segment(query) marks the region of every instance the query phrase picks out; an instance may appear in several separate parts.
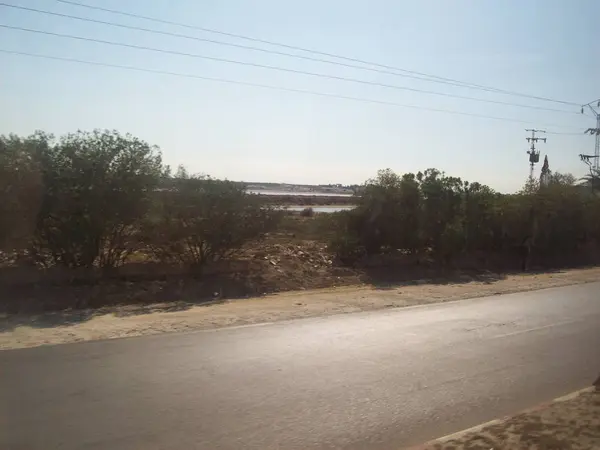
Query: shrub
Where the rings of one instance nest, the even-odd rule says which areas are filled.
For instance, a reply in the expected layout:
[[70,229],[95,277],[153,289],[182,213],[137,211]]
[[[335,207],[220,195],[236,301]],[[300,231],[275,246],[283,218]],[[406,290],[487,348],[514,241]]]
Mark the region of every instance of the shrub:
[[579,243],[586,239],[585,217],[586,201],[579,188],[570,183],[554,182],[539,189],[533,196],[533,211],[535,220],[533,233],[535,257],[542,262],[551,264],[561,260],[566,262],[575,257],[579,247]]
[[114,267],[120,265],[133,250],[131,236],[139,219],[146,213],[151,195],[158,183],[162,171],[161,158],[157,149],[129,135],[123,136],[116,132],[97,130],[91,133],[79,132],[65,136],[55,143],[46,136],[46,144],[35,156],[41,170],[44,184],[44,193],[37,221],[32,250],[38,261],[47,265],[56,264],[68,267]]
[[314,211],[312,207],[306,207],[308,208],[304,208],[300,213],[300,216],[305,217],[313,217],[314,215]]
[[143,235],[150,250],[161,261],[182,263],[198,271],[209,262],[229,257],[236,253],[249,240],[258,238],[276,226],[282,213],[263,205],[258,196],[246,193],[244,186],[234,182],[216,180],[203,177],[188,177],[175,180],[174,189],[164,195],[158,210],[154,215],[155,219],[145,224]]
[[459,178],[448,177],[435,169],[428,169],[423,174],[419,173],[418,176],[423,197],[422,220],[422,233],[424,246],[430,249],[435,257],[446,261],[452,258],[464,248],[464,230],[462,226],[462,212],[464,195],[463,184]]
[[43,189],[40,170],[33,158],[37,147],[45,145],[43,134],[38,134],[24,140],[16,135],[0,136],[0,250],[22,250],[28,246],[34,230],[36,218],[39,208]]
[[335,229],[336,231],[330,239],[328,245],[331,252],[335,254],[340,263],[347,265],[351,265],[367,254],[367,250],[364,245],[359,235],[357,234],[358,226],[361,220],[361,213],[354,210],[352,211],[343,211],[336,213],[332,218],[332,222],[336,223]]
[[547,266],[595,261],[599,255],[590,255],[589,251],[598,252],[600,237],[600,201],[590,191],[575,184],[575,178],[570,175],[552,173],[546,184],[540,186],[538,181],[529,182],[518,194],[500,195],[482,184],[464,182],[458,178],[447,176],[433,168],[422,173],[399,176],[390,170],[380,171],[375,179],[369,180],[364,186],[356,210],[344,215],[335,237],[331,241],[331,248],[338,252],[339,260],[350,262],[361,254],[375,254],[398,250],[404,253],[426,253],[439,263],[449,264],[458,256],[496,255],[515,266],[519,263],[526,267],[530,258],[538,265]]
[[347,242],[359,242],[365,253],[373,254],[392,249],[402,248],[416,251],[420,246],[420,211],[422,199],[415,175],[410,174],[400,177],[389,169],[378,172],[377,178],[367,181],[362,191],[362,196],[357,198],[357,207],[350,214],[346,214],[348,234],[355,236]]
[[429,169],[423,173],[399,175],[388,169],[379,172],[376,178],[367,181],[357,202],[358,206],[351,214],[346,216],[347,237],[342,240],[345,244],[338,243],[334,245],[348,253],[348,246],[355,242],[361,248],[358,253],[364,252],[371,254],[399,250],[413,254],[429,249],[436,255],[445,260],[462,250],[464,243],[464,227],[461,218],[463,187],[460,179],[449,177],[434,169]]
[[464,182],[464,192],[462,216],[464,239],[464,250],[467,252],[480,251],[487,252],[492,251],[495,244],[494,237],[499,231],[497,216],[496,218],[499,195],[489,188],[476,182],[472,183]]

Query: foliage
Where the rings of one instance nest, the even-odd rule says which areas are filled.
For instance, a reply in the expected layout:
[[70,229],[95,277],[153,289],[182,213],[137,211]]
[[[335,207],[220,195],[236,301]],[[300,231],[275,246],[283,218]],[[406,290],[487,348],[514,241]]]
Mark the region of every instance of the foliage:
[[35,152],[38,145],[44,146],[44,135],[37,134],[26,139],[14,135],[0,136],[0,249],[9,250],[20,250],[27,246],[33,233],[42,193],[42,186],[40,170],[32,156]]
[[209,262],[229,257],[241,249],[246,242],[259,237],[276,226],[281,216],[281,212],[263,206],[257,196],[245,193],[245,188],[238,183],[216,180],[206,177],[193,176],[180,174],[173,181],[174,189],[165,195],[152,219],[145,224],[143,235],[152,253],[161,261],[182,263],[198,270]]
[[134,249],[131,239],[135,224],[146,212],[149,199],[159,180],[162,172],[161,158],[156,148],[129,135],[121,135],[114,131],[96,131],[90,132],[79,132],[67,135],[54,142],[50,136],[42,136],[45,145],[33,156],[42,171],[44,190],[32,245],[33,253],[39,262],[48,265],[56,264],[72,268],[98,266],[110,268],[120,265]]
[[352,211],[343,211],[336,213],[335,217],[336,225],[336,231],[330,239],[329,248],[336,256],[340,263],[347,265],[351,265],[363,256],[367,254],[367,250],[364,243],[358,233],[361,226],[361,214],[356,210]]
[[600,170],[590,167],[590,173],[581,179],[584,181],[583,186],[586,186],[590,188],[592,193],[596,193],[600,192]]
[[301,216],[304,217],[313,217],[314,215],[314,211],[312,207],[306,207],[308,208],[304,208],[300,213]]
[[344,212],[340,211],[331,213],[315,214],[313,217],[307,218],[300,215],[292,214],[288,212],[283,214],[276,231],[287,238],[302,240],[316,240],[327,241],[335,237],[339,232],[340,217]]
[[448,177],[435,169],[428,169],[422,175],[418,174],[420,181],[420,186],[424,199],[422,214],[424,241],[425,246],[431,249],[435,257],[447,260],[459,252],[462,246],[463,224],[460,217],[463,185],[460,178]]
[[400,177],[388,169],[377,172],[377,177],[368,181],[362,189],[362,195],[356,199],[357,207],[346,215],[348,221],[343,228],[347,231],[342,234],[342,240],[346,246],[350,243],[359,242],[365,253],[372,254],[396,248],[405,248],[416,249],[419,245],[419,218],[416,212],[420,207],[422,199],[415,176],[410,174]]
[[499,233],[498,220],[498,203],[499,195],[490,188],[477,182],[471,183],[465,182],[464,187],[463,208],[462,212],[463,216],[464,246],[464,250],[468,252],[473,252],[478,250],[487,252],[493,250],[496,244],[495,237]]
[[600,198],[598,191],[600,173],[591,169],[585,185],[579,185],[572,175],[546,171],[543,180],[531,179],[516,194],[504,195],[476,182],[470,183],[434,169],[400,175],[387,168],[355,190],[355,210],[315,215],[311,207],[294,216],[264,205],[264,198],[246,193],[244,184],[191,174],[181,165],[172,176],[168,167],[163,166],[159,150],[134,137],[111,131],[78,132],[57,139],[40,131],[29,137],[0,136],[0,251],[28,249],[36,261],[47,266],[115,268],[122,264],[136,250],[149,252],[161,261],[180,263],[199,270],[212,261],[228,258],[243,249],[246,243],[274,230],[297,239],[327,240],[341,263],[352,264],[364,256],[387,254],[409,255],[442,265],[453,265],[469,259],[494,264],[499,261],[509,267],[528,266],[529,262],[540,267],[596,262],[600,260]]
[[514,265],[525,265],[523,258],[530,259],[537,265],[554,265],[587,262],[591,254],[581,246],[594,247],[595,258],[599,257],[598,251],[600,204],[597,197],[585,195],[572,175],[549,172],[544,184],[532,178],[518,194],[502,195],[481,184],[466,182],[433,169],[420,173],[400,176],[389,170],[380,171],[376,178],[368,181],[363,188],[363,196],[357,200],[358,207],[345,216],[338,233],[331,243],[341,260],[349,263],[364,254],[378,254],[393,251],[422,254],[441,264],[450,264],[460,256],[465,258],[484,255],[486,260],[492,257]]
[[577,183],[577,179],[571,174],[565,174],[557,172],[549,173],[549,185],[558,185],[573,186]]
[[[347,216],[346,231],[339,242],[334,242],[334,247],[346,248],[345,253],[356,256],[361,253],[372,254],[401,250],[414,254],[429,249],[439,258],[447,258],[458,251],[463,244],[463,228],[465,224],[460,215],[462,204],[463,185],[460,179],[446,176],[435,169],[428,169],[424,173],[399,175],[388,169],[379,172],[376,178],[369,180],[363,188],[363,194],[357,201],[358,207]],[[347,247],[354,243],[362,247],[360,252],[349,252]]]

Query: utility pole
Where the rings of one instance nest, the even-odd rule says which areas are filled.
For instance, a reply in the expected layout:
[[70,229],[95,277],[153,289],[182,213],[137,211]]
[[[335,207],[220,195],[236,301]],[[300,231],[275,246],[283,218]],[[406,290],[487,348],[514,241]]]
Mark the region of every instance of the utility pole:
[[[596,119],[596,128],[590,128],[585,132],[595,136],[595,148],[593,156],[587,154],[588,158],[594,158],[593,167],[597,172],[599,170],[600,158],[600,98],[589,103],[582,106],[581,112],[583,113],[586,107],[592,112]],[[596,104],[595,107],[591,105]]]
[[539,151],[536,151],[535,144],[539,141],[543,141],[545,144],[547,138],[542,138],[536,137],[536,133],[546,133],[546,130],[528,129],[524,130],[530,132],[531,132],[531,137],[526,137],[527,141],[531,143],[530,149],[527,153],[529,154],[530,170],[529,178],[532,180],[534,171],[534,165],[539,162]]

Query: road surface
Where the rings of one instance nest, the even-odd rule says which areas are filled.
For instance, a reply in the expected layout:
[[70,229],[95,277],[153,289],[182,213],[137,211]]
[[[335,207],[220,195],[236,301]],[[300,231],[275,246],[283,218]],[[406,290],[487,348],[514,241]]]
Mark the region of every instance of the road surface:
[[508,414],[591,384],[600,371],[600,283],[421,307],[335,316],[237,328],[42,347],[0,352],[0,449],[105,449],[109,450],[140,449],[397,449]]

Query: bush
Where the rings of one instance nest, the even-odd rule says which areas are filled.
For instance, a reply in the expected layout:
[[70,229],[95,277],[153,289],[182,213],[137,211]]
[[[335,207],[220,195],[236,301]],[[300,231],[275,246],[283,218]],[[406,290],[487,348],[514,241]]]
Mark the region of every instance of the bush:
[[336,256],[340,263],[347,265],[352,265],[368,253],[366,248],[357,231],[360,227],[361,213],[356,211],[342,211],[335,214],[332,221],[336,224],[335,227],[336,232],[332,236],[329,241],[329,248]]
[[479,251],[488,252],[493,251],[496,244],[494,237],[499,234],[499,222],[497,219],[499,194],[495,193],[492,189],[476,182],[472,183],[465,182],[464,185],[462,219],[464,238],[464,251],[469,252]]
[[574,176],[552,173],[543,187],[536,181],[527,184],[520,193],[509,195],[501,195],[478,183],[468,183],[454,177],[449,177],[434,169],[429,169],[422,173],[399,176],[390,170],[380,171],[375,179],[369,180],[362,189],[363,195],[357,200],[358,208],[344,216],[337,235],[331,240],[331,245],[341,261],[350,263],[361,254],[378,254],[399,250],[403,253],[425,253],[438,263],[451,264],[458,256],[472,258],[476,255],[497,256],[515,266],[520,265],[527,267],[530,259],[540,266],[548,266],[595,261],[599,255],[589,255],[589,250],[598,251],[600,236],[600,199],[580,186],[576,186]]
[[368,254],[374,254],[391,249],[404,248],[416,251],[420,246],[420,211],[422,199],[415,176],[411,174],[400,177],[388,169],[380,172],[376,178],[368,181],[364,187],[362,196],[356,199],[357,207],[346,216],[347,222],[344,227],[348,236],[347,242],[359,242],[364,252]]
[[35,227],[35,223],[39,208],[43,189],[40,170],[33,158],[36,151],[36,147],[45,145],[43,135],[38,134],[26,139],[21,138],[15,135],[0,136],[0,250],[10,251],[23,249],[28,246]]
[[[159,150],[129,135],[97,130],[91,133],[79,132],[55,140],[53,136],[39,132],[24,139],[14,135],[0,136],[0,250],[6,252],[27,249],[37,262],[47,266],[114,268],[121,265],[132,252],[143,247],[161,261],[182,263],[198,270],[212,261],[230,257],[251,241],[276,228],[297,238],[327,241],[342,263],[351,265],[363,256],[397,252],[426,257],[440,264],[447,264],[481,255],[516,266],[527,267],[530,260],[538,266],[554,266],[600,261],[600,198],[593,188],[599,175],[592,170],[583,185],[577,185],[574,176],[549,172],[542,182],[531,180],[516,194],[502,195],[479,183],[468,183],[434,169],[401,175],[385,169],[356,190],[355,210],[314,216],[314,209],[306,207],[297,215],[289,215],[264,205],[264,198],[247,194],[243,184],[190,175],[182,166],[173,177],[163,168]],[[310,204],[317,200],[301,197]]]
[[258,196],[246,193],[244,186],[237,183],[200,177],[188,177],[175,180],[174,189],[164,194],[157,211],[153,215],[154,219],[147,222],[144,228],[143,236],[153,255],[159,260],[170,263],[175,262],[187,265],[198,271],[209,262],[229,257],[238,252],[247,241],[261,237],[265,233],[275,228],[283,213],[262,205]]
[[585,220],[586,210],[590,205],[582,194],[579,188],[570,183],[554,182],[539,189],[533,196],[533,213],[534,217],[533,232],[534,257],[543,262],[553,263],[559,261],[567,262],[577,258],[581,242],[586,241],[588,232]]
[[292,214],[288,211],[284,211],[282,219],[277,228],[277,232],[300,240],[313,240],[326,242],[337,235],[340,222],[339,217],[344,211],[328,213],[316,214],[309,221],[297,214]]
[[160,179],[162,171],[161,158],[157,149],[129,135],[123,136],[116,132],[97,130],[91,133],[79,132],[65,136],[55,143],[49,136],[43,136],[44,144],[34,156],[42,174],[44,190],[32,245],[32,252],[37,261],[45,265],[60,265],[72,268],[99,266],[108,268],[119,266],[134,249],[131,238],[138,221],[146,213],[150,198]]
[[313,217],[314,215],[314,211],[312,207],[306,207],[308,208],[304,208],[300,213],[300,216],[305,217]]
[[[379,172],[377,177],[368,181],[362,190],[362,196],[357,199],[357,208],[346,216],[345,234],[342,240],[344,252],[348,253],[348,246],[355,242],[360,248],[359,253],[375,254],[398,250],[411,254],[417,254],[428,248],[441,258],[447,259],[462,249],[464,232],[460,217],[462,186],[460,179],[447,177],[435,169],[429,169],[423,173],[398,175],[388,169]],[[340,247],[341,243],[332,243],[334,247]]]

